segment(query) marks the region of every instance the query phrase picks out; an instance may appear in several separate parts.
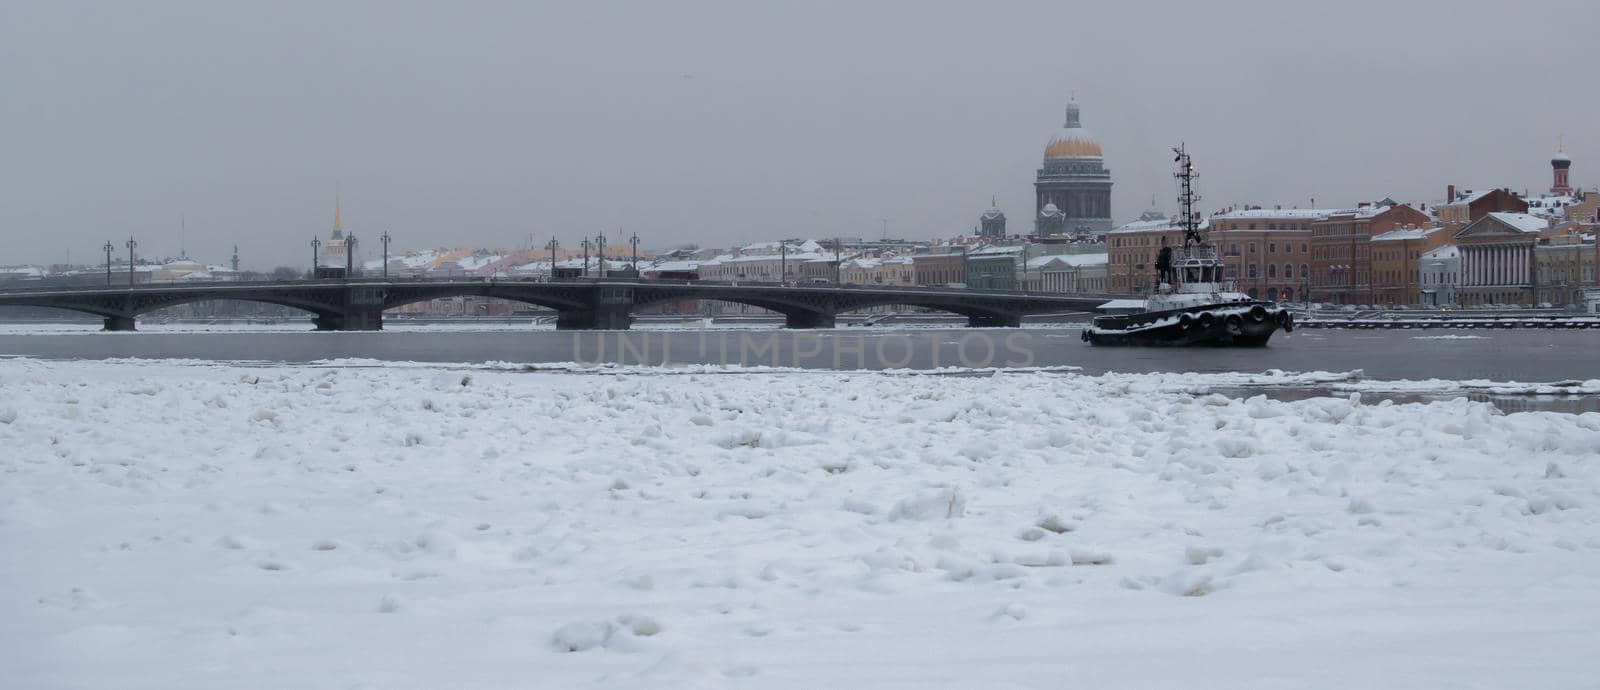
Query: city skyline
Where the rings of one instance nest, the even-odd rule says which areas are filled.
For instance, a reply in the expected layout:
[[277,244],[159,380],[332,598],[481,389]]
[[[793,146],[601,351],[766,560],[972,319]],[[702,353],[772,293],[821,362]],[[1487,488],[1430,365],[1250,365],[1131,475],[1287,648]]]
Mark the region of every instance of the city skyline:
[[[340,187],[347,227],[360,237],[390,230],[402,248],[459,244],[502,248],[622,229],[660,248],[683,243],[723,246],[787,236],[879,236],[886,217],[890,234],[923,239],[969,232],[993,194],[1017,231],[1028,228],[1038,159],[1073,91],[1117,176],[1111,216],[1120,225],[1151,206],[1172,211],[1166,148],[1182,139],[1197,156],[1206,210],[1237,203],[1342,206],[1385,196],[1421,204],[1441,200],[1444,185],[1542,190],[1560,137],[1574,162],[1573,185],[1592,189],[1586,165],[1600,157],[1581,120],[1600,96],[1568,85],[1579,73],[1555,68],[1595,9],[1578,3],[1545,3],[1522,16],[1564,17],[1531,32],[1508,34],[1489,52],[1434,37],[1471,34],[1492,3],[1452,4],[1453,10],[1385,6],[1384,22],[1357,18],[1362,12],[1233,5],[1213,14],[1175,4],[1148,21],[1149,7],[1074,11],[1083,28],[1052,44],[1027,19],[1047,4],[909,12],[892,4],[857,10],[846,23],[826,10],[722,8],[708,26],[692,26],[659,8],[508,9],[504,15],[435,15],[356,4],[259,16],[235,8],[222,18],[200,5],[70,12],[51,5],[18,6],[0,36],[23,61],[4,80],[12,94],[0,117],[19,136],[0,184],[0,254],[6,263],[88,262],[102,242],[139,236],[142,253],[223,258],[236,243],[250,266],[297,265],[309,237],[326,233],[335,186]],[[487,38],[472,46],[434,40],[453,29]],[[1382,60],[1348,59],[1360,49],[1381,49]]]

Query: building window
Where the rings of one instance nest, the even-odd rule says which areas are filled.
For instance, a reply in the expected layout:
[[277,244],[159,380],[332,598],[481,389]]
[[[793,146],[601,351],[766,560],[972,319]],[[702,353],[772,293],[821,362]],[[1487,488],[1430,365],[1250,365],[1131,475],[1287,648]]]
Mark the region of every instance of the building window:
[[1267,277],[1274,280],[1277,276],[1277,268],[1275,264],[1269,264],[1267,267]]
[[1248,278],[1256,278],[1258,274],[1258,269],[1257,265],[1252,263],[1248,267]]
[[1248,251],[1253,254],[1256,253],[1257,249],[1256,243],[1252,242],[1248,244]]
[[1302,279],[1308,279],[1310,275],[1309,266],[1306,264],[1302,264],[1300,268],[1300,275]]
[[1268,244],[1268,254],[1276,253],[1276,244],[1277,243],[1273,242]]
[[1301,252],[1306,254],[1307,250],[1307,245],[1306,243],[1302,243],[1301,248]]

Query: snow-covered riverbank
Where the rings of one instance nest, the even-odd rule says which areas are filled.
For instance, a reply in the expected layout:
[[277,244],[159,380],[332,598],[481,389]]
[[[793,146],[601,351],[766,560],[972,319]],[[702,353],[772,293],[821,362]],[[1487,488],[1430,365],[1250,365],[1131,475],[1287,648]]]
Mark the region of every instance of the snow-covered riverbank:
[[1339,397],[1292,402],[1188,394],[1167,377],[1031,373],[955,377],[830,373],[569,375],[484,369],[248,367],[169,363],[0,361],[0,663],[9,686],[155,688],[844,687],[1587,687],[1598,674],[1592,621],[1600,620],[1600,415],[1500,414],[1487,404],[1363,405]]

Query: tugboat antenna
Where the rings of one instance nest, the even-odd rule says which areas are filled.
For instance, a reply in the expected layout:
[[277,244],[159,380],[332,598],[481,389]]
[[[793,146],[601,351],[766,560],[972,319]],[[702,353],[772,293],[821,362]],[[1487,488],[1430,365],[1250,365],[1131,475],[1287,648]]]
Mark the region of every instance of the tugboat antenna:
[[1190,245],[1202,245],[1203,241],[1198,229],[1199,220],[1193,205],[1201,198],[1194,191],[1193,181],[1197,174],[1184,144],[1180,142],[1180,146],[1172,149],[1176,155],[1175,161],[1178,165],[1178,170],[1174,176],[1179,180],[1180,188],[1179,204],[1183,218],[1182,226],[1185,231],[1184,248],[1188,249]]

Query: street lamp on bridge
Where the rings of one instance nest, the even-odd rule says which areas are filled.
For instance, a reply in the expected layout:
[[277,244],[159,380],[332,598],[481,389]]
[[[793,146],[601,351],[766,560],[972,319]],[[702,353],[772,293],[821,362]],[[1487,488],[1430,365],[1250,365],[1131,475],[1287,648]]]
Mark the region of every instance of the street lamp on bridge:
[[584,238],[581,243],[583,250],[583,263],[582,274],[584,277],[588,277],[589,263],[589,250],[592,244],[589,238]]
[[605,278],[604,259],[605,236],[603,231],[596,237],[597,245],[596,243],[598,262],[598,267],[599,277]]
[[108,240],[103,247],[105,252],[106,272],[106,283],[109,287],[112,282],[112,270],[111,266],[112,254],[114,250],[114,245]]
[[557,240],[553,235],[547,244],[547,248],[551,251],[551,265],[549,273],[549,278],[554,278],[556,269],[556,251],[559,245]]
[[129,284],[131,288],[135,283],[134,258],[134,251],[138,243],[130,236],[126,243],[129,253]]
[[382,277],[388,278],[388,250],[391,239],[390,235],[386,229],[380,237],[383,249],[383,254]]
[[319,254],[321,243],[319,238],[313,237],[310,244],[313,250],[310,277],[315,279],[317,271],[319,259]]
[[638,234],[635,232],[628,238],[632,249],[632,259],[633,277],[639,277],[638,260],[637,252],[639,241]]
[[357,240],[354,233],[346,234],[346,241],[345,246],[346,252],[346,266],[345,279],[353,277],[353,256]]

